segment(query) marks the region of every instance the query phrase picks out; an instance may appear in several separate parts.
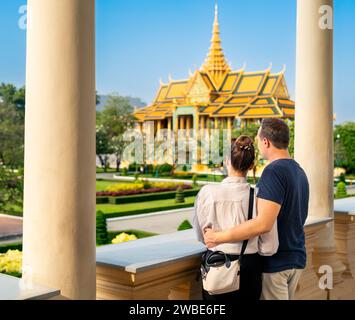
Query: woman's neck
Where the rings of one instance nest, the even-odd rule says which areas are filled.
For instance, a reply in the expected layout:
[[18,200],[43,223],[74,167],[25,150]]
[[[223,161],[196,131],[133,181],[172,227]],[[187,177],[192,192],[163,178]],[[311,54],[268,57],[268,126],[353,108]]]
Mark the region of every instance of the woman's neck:
[[244,173],[236,171],[232,171],[230,172],[229,172],[228,176],[231,177],[247,178],[245,177],[248,176]]

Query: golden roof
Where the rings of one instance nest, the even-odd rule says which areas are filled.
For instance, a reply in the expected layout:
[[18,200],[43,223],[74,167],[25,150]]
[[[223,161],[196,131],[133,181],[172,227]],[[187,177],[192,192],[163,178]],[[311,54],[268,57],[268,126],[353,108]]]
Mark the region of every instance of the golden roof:
[[206,61],[203,65],[201,70],[207,73],[210,77],[214,84],[218,87],[221,83],[225,77],[225,76],[231,69],[226,60],[222,49],[219,26],[218,17],[218,7],[216,4],[215,11],[215,17],[214,21],[212,34],[211,45]]
[[207,58],[201,69],[196,71],[186,80],[175,81],[170,78],[168,84],[161,84],[153,104],[135,112],[135,116],[139,122],[154,120],[160,120],[172,117],[174,110],[180,106],[197,106],[199,114],[214,117],[262,118],[270,117],[293,118],[295,113],[295,103],[290,99],[284,75],[285,69],[278,73],[271,73],[271,67],[263,71],[255,72],[247,72],[243,69],[232,71],[225,59],[221,45],[218,18],[218,9],[216,5],[211,47]]

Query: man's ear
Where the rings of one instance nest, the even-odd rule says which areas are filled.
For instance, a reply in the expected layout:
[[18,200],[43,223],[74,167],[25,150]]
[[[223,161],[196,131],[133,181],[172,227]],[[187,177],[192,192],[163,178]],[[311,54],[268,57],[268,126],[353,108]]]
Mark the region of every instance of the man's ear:
[[268,148],[270,148],[271,144],[269,140],[267,138],[263,138],[263,144]]

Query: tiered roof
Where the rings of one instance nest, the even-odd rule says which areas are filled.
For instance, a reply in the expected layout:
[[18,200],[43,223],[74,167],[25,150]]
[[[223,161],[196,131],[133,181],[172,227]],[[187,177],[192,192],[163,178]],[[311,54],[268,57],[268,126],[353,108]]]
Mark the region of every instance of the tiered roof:
[[290,99],[284,75],[285,69],[278,73],[271,73],[271,67],[263,71],[257,72],[245,72],[245,68],[236,71],[232,71],[225,58],[221,44],[218,17],[218,9],[216,5],[211,46],[207,58],[201,69],[190,75],[189,79],[177,81],[170,80],[168,84],[161,84],[153,104],[143,109],[138,110],[135,115],[138,121],[161,120],[171,117],[178,106],[196,106],[200,114],[212,117],[237,117],[242,119],[275,117],[282,118],[293,118],[295,113],[295,103]]

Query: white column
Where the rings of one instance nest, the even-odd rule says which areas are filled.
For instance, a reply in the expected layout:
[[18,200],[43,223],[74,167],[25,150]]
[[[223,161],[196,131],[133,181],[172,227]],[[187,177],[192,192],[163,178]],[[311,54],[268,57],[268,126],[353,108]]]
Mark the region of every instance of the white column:
[[28,0],[27,63],[26,94],[25,160],[24,215],[24,256],[25,276],[38,283],[61,290],[62,295],[72,299],[95,299],[96,276],[95,203],[95,23],[95,0]]
[[[320,22],[324,13],[319,12],[322,6],[327,5],[333,8],[333,0],[298,0],[297,15],[297,59],[296,82],[296,122],[295,145],[295,157],[307,174],[310,184],[310,194],[309,215],[317,217],[334,217],[333,204],[333,85],[333,29],[321,29]],[[334,234],[334,226],[332,222],[321,235],[315,249],[315,265],[327,264],[332,266],[339,282],[343,267],[335,255]]]

